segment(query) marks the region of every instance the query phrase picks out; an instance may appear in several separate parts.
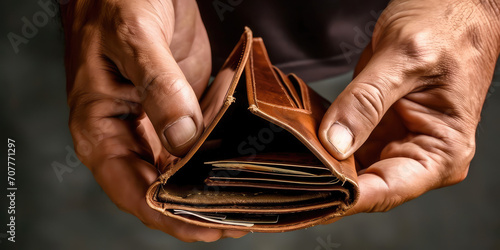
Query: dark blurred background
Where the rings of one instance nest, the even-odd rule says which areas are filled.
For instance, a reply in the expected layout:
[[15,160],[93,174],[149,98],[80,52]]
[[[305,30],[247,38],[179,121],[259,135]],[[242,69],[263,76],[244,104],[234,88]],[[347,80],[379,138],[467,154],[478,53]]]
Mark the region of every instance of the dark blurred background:
[[[27,44],[20,44],[16,53],[7,36],[11,32],[20,35],[24,17],[29,19],[42,10],[35,0],[0,1],[0,10],[2,21],[0,25],[0,78],[3,88],[0,92],[2,103],[0,129],[4,152],[0,183],[1,190],[0,223],[0,249],[198,249],[365,249],[369,248],[404,249],[500,249],[500,181],[500,170],[498,162],[500,157],[500,69],[497,65],[496,75],[483,111],[482,120],[477,133],[477,151],[466,180],[457,185],[433,191],[386,213],[362,214],[343,219],[333,224],[288,233],[272,234],[252,233],[240,239],[227,239],[214,243],[184,243],[164,233],[149,229],[134,217],[119,210],[96,183],[88,169],[83,164],[72,168],[72,172],[63,174],[60,180],[56,175],[52,165],[56,162],[67,165],[67,149],[74,148],[68,128],[68,108],[66,104],[62,32],[57,19],[52,19],[40,28]],[[5,237],[7,218],[7,166],[6,162],[7,138],[16,140],[16,244],[9,242]],[[331,97],[349,81],[348,74],[334,80],[341,83],[334,86],[322,82],[311,85]]]

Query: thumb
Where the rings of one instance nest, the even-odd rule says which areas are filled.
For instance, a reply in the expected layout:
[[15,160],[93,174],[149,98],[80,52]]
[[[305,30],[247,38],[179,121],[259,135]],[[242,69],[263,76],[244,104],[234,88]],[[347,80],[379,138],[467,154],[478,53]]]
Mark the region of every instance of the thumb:
[[188,151],[203,131],[203,119],[201,110],[195,92],[184,76],[174,59],[169,55],[165,55],[164,63],[155,65],[155,69],[149,69],[142,80],[136,85],[142,97],[142,106],[152,123],[162,143],[170,153],[178,156],[183,155]]
[[357,68],[358,74],[353,80],[332,104],[324,116],[319,131],[319,138],[326,149],[337,159],[345,159],[354,153],[367,139],[391,105],[411,91],[413,85],[404,75],[404,65],[397,62],[397,57],[393,56],[390,52],[385,53],[375,53],[369,60],[365,60],[366,66],[361,70]]
[[142,107],[153,125],[158,136],[164,146],[171,154],[179,156],[186,154],[203,131],[204,127],[202,113],[198,100],[194,91],[174,57],[168,45],[168,40],[161,35],[161,30],[142,25],[135,26],[129,24],[125,30],[132,30],[113,43],[114,47],[108,46],[108,55],[116,65],[122,75],[133,83],[138,91]]

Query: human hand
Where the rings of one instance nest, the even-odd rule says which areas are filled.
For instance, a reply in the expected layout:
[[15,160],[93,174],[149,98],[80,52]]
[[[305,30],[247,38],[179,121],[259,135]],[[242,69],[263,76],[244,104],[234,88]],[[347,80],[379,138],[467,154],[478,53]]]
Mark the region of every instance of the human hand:
[[76,0],[61,6],[62,18],[65,31],[68,104],[70,108],[70,119],[69,124],[77,154],[81,160],[92,172],[96,180],[114,203],[120,208],[136,216],[149,227],[161,230],[184,241],[213,241],[223,237],[242,237],[244,232],[210,229],[192,225],[167,217],[152,209],[146,203],[145,195],[149,186],[158,176],[157,168],[165,165],[173,155],[184,155],[203,131],[203,119],[198,100],[207,85],[211,69],[211,57],[208,39],[195,0],[146,0],[142,1]]
[[360,200],[346,215],[364,212],[380,212],[389,210],[430,190],[458,183],[465,178],[475,151],[475,134],[484,100],[491,82],[496,61],[500,51],[500,3],[496,1],[472,1],[395,0],[390,3],[377,22],[371,42],[363,53],[355,71],[355,78],[333,103],[325,115],[319,130],[321,142],[336,159],[344,159],[354,153],[359,166]]

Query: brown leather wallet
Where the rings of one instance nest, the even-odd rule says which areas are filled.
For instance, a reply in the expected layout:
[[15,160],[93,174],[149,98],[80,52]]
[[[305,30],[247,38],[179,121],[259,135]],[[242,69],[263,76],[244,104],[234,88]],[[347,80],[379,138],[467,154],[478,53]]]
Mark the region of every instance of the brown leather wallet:
[[328,153],[319,140],[317,133],[320,122],[329,105],[327,101],[316,93],[294,74],[285,75],[277,68],[272,66],[261,38],[252,38],[252,31],[247,27],[240,40],[200,101],[204,119],[205,129],[201,137],[183,158],[175,158],[166,166],[159,170],[162,174],[150,187],[146,196],[148,204],[165,215],[188,223],[211,228],[264,232],[282,232],[314,226],[332,218],[340,216],[355,204],[359,195],[354,157],[339,162]]

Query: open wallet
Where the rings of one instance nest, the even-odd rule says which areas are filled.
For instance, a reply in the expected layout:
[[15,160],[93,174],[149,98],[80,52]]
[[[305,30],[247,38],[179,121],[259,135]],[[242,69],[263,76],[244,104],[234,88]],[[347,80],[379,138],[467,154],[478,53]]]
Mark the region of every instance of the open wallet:
[[330,103],[312,90],[300,78],[293,74],[286,75],[270,63],[262,38],[253,38],[250,28],[245,28],[245,32],[215,78],[201,98],[200,103],[204,118],[205,131],[184,157],[172,157],[169,164],[159,169],[161,174],[148,190],[146,196],[149,206],[167,216],[189,223],[210,228],[238,230],[257,232],[284,232],[313,226],[342,215],[356,203],[359,193],[354,157],[339,161],[332,157],[319,141],[317,132],[322,118]]

